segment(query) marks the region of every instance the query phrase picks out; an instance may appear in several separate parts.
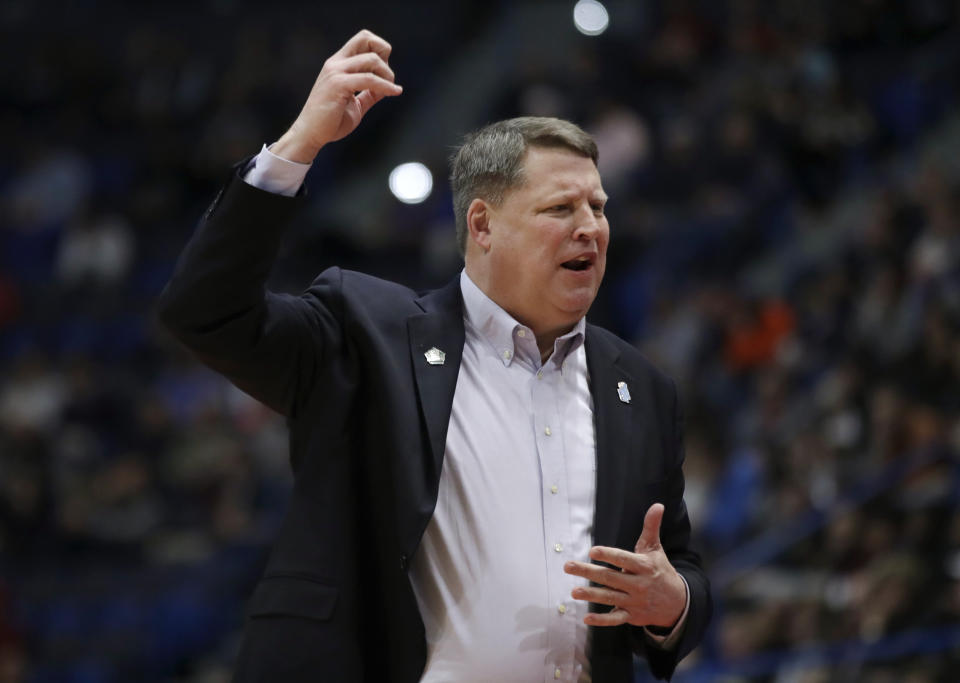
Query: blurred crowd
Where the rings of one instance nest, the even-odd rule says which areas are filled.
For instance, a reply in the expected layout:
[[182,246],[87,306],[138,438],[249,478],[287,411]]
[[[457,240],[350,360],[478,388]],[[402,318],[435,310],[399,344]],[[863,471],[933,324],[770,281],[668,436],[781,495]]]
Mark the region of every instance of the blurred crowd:
[[[953,681],[960,662],[960,97],[960,4],[946,0],[694,1],[635,3],[629,30],[616,31],[616,2],[608,34],[578,41],[566,64],[528,64],[506,76],[475,123],[522,114],[558,115],[578,121],[597,137],[613,232],[607,278],[590,318],[629,339],[678,381],[686,413],[687,499],[697,538],[714,582],[717,613],[711,635],[675,680],[808,682]],[[0,124],[8,148],[0,166],[0,682],[225,681],[246,598],[261,567],[289,491],[284,421],[193,361],[154,323],[153,306],[188,235],[232,165],[283,131],[326,56],[357,27],[345,19],[342,34],[295,4],[277,6],[307,17],[290,28],[279,10],[227,2],[134,10],[107,3],[76,4],[55,18],[20,0],[0,9]],[[398,232],[393,243],[366,244],[323,216],[323,202],[340,174],[374,158],[400,103],[372,112],[365,129],[328,153],[311,173],[311,211],[292,230],[274,284],[302,288],[322,266],[333,262],[418,285],[439,285],[461,266],[431,239],[438,222],[454,233],[444,190],[429,207],[391,209],[384,219],[406,226],[427,215],[432,225]],[[428,51],[449,55],[506,12],[506,2],[446,13],[444,36],[402,52],[403,37],[371,24],[394,42],[394,68],[427,87],[439,66]]]

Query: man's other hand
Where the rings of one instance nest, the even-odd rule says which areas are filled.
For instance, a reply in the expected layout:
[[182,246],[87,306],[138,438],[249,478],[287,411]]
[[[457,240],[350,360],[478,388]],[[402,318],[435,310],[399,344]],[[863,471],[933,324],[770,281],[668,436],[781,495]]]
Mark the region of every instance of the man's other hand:
[[403,89],[394,82],[394,74],[387,62],[392,49],[390,44],[365,28],[351,38],[325,62],[298,117],[289,129],[270,149],[273,153],[288,160],[311,164],[321,146],[344,137],[354,130],[370,108],[383,97],[399,95]]
[[609,564],[620,569],[612,569],[589,563],[571,561],[565,564],[564,572],[588,579],[599,586],[578,587],[571,592],[573,598],[615,607],[611,611],[604,613],[588,613],[583,622],[593,626],[614,626],[627,623],[637,626],[673,627],[682,616],[686,603],[686,588],[683,580],[670,563],[660,544],[660,528],[664,513],[664,506],[656,502],[646,513],[642,532],[632,553],[623,549],[600,546],[594,546],[589,553],[591,559]]

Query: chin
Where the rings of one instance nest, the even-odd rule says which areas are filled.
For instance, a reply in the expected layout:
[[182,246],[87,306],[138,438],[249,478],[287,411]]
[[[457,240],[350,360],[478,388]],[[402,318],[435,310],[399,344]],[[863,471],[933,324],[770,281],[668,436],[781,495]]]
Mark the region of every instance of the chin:
[[566,302],[560,308],[565,325],[573,325],[581,318],[586,315],[592,303],[592,296],[589,300],[581,301],[572,301]]
[[565,297],[560,308],[571,315],[576,315],[576,320],[586,314],[596,297],[596,290],[592,290],[573,293]]

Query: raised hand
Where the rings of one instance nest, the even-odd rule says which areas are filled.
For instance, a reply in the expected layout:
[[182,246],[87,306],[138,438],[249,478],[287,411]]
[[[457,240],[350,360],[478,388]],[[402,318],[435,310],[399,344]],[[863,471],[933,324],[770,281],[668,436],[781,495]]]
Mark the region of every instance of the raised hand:
[[383,97],[399,95],[403,89],[394,82],[394,74],[387,62],[392,49],[389,43],[365,28],[351,38],[325,62],[298,117],[287,132],[274,145],[270,150],[284,158],[303,163],[311,163],[321,147],[330,142],[340,139],[353,131],[370,108]]
[[660,544],[660,528],[664,513],[664,506],[658,502],[650,507],[645,516],[643,529],[632,553],[623,549],[600,546],[594,546],[589,553],[590,558],[620,568],[616,570],[588,563],[572,561],[565,564],[564,569],[566,573],[582,577],[601,585],[575,588],[571,594],[573,598],[615,607],[608,613],[588,613],[583,622],[593,626],[614,626],[626,623],[638,626],[673,627],[684,611],[686,600],[686,590],[683,580],[670,563]]

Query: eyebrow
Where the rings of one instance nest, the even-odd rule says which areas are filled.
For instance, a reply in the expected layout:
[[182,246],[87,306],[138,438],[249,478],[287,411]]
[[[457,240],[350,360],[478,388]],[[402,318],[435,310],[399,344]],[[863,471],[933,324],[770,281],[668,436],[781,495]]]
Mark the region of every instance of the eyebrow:
[[[567,202],[580,196],[578,192],[561,192],[554,195],[549,195],[543,200],[548,203]],[[605,203],[609,200],[609,196],[601,190],[598,194],[591,194],[589,198],[592,201],[597,201]]]

